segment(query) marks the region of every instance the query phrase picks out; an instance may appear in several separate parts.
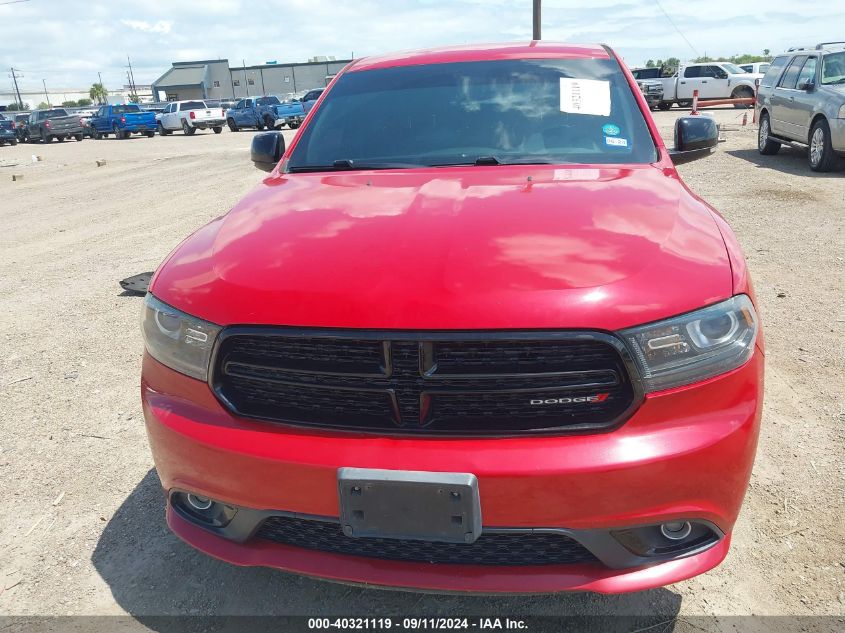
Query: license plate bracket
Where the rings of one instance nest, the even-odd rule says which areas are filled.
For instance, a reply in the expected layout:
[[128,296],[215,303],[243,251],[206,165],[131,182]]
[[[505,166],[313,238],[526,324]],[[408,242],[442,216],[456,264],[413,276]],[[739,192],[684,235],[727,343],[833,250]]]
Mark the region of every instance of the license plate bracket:
[[371,537],[461,543],[473,543],[481,534],[481,512],[477,479],[474,474],[351,468],[339,468],[338,481],[341,525],[345,534],[351,537]]

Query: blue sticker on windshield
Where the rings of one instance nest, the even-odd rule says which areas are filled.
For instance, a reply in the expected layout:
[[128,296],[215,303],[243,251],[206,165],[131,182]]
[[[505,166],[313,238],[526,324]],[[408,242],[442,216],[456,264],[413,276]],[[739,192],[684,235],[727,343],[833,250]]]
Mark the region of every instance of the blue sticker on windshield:
[[601,128],[605,135],[610,136],[618,136],[620,133],[620,127],[610,123],[605,125]]
[[607,136],[606,135],[605,140],[606,145],[613,147],[628,148],[628,140],[624,138],[620,138]]

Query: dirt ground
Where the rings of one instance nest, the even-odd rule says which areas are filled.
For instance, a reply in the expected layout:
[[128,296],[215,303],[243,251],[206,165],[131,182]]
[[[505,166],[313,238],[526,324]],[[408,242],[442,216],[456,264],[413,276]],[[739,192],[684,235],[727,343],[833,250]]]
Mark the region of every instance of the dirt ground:
[[[448,597],[361,589],[302,578],[267,569],[240,569],[199,554],[170,534],[163,520],[163,501],[145,436],[138,389],[142,342],[138,326],[141,298],[122,295],[117,280],[155,267],[184,236],[230,207],[263,177],[247,160],[251,132],[59,143],[0,148],[0,342],[0,614],[310,614],[644,614],[687,615],[808,614],[845,615],[845,335],[845,211],[845,171],[821,176],[810,171],[803,152],[788,149],[766,158],[756,152],[756,128],[740,128],[741,114],[730,109],[715,111],[727,138],[715,156],[679,168],[686,182],[727,217],[745,249],[756,284],[767,341],[766,401],[762,435],[752,481],[727,561],[710,573],[663,589],[612,597],[584,594],[518,597]],[[655,114],[667,140],[679,111]]]

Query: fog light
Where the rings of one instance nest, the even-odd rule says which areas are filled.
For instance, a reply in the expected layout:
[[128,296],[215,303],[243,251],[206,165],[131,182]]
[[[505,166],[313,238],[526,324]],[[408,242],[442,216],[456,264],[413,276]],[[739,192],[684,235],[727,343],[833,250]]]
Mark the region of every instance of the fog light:
[[175,490],[170,497],[170,502],[173,508],[184,518],[196,524],[211,527],[223,527],[229,524],[237,512],[236,508],[200,495]]
[[200,511],[204,511],[210,509],[213,503],[210,499],[203,497],[197,496],[189,493],[187,496],[187,500],[190,505],[195,509]]
[[688,537],[692,530],[691,524],[688,522],[669,522],[661,525],[660,528],[661,534],[666,538],[673,541],[679,541]]

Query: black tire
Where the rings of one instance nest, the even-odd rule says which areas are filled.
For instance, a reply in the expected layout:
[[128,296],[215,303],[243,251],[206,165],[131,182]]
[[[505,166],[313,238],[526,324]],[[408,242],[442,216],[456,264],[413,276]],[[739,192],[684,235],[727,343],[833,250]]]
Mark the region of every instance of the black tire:
[[98,131],[95,131],[93,134],[93,138],[96,140],[101,140],[103,137],[102,133]]
[[264,128],[263,122],[260,122],[260,121],[255,124],[255,129],[259,131],[262,131]]
[[155,131],[148,131],[144,134],[149,138],[153,138],[155,135]]
[[292,129],[296,129],[301,126],[301,122],[297,121],[292,121],[288,123],[289,128]]
[[172,131],[165,128],[163,126],[161,122],[158,122],[158,131],[160,136],[165,136],[169,135],[173,132]]
[[834,170],[838,163],[837,157],[832,147],[830,127],[826,119],[820,118],[812,126],[809,137],[809,145],[808,158],[811,170],[819,172],[828,172]]
[[227,120],[227,124],[231,132],[237,132],[239,131],[239,127],[238,126],[235,122],[233,118],[228,118]]
[[46,134],[42,136],[41,142],[45,144],[48,144],[52,142],[53,138],[53,136],[49,134]]
[[264,124],[267,129],[272,130],[275,126],[275,122],[270,115],[265,115],[264,120]]
[[56,137],[58,141],[58,142],[63,143],[66,139],[68,137],[62,136],[58,136]]
[[222,132],[222,126],[216,126],[212,128],[214,133],[217,134],[223,133]]
[[183,119],[182,122],[182,128],[183,132],[186,136],[190,136],[195,134],[196,130],[196,128],[188,126],[187,122]]
[[16,146],[18,143],[18,139],[16,138],[14,138],[9,141],[11,146]]
[[117,140],[121,140],[125,138],[125,134],[117,127],[117,124],[113,124],[113,132]]
[[688,108],[692,106],[692,100],[678,100],[677,104],[679,108]]
[[74,136],[77,142],[81,142],[83,140],[84,136],[82,133],[79,133]]
[[[742,86],[735,89],[731,94],[731,98],[735,99],[740,98],[754,98],[754,93],[752,89],[746,86]],[[744,104],[734,104],[734,109],[746,109],[752,106]]]
[[770,119],[767,112],[761,113],[758,131],[758,150],[761,155],[773,155],[779,152],[782,143],[771,139],[770,135],[771,131],[770,124]]
[[667,111],[671,109],[671,102],[659,102],[657,106],[658,110],[663,111]]

